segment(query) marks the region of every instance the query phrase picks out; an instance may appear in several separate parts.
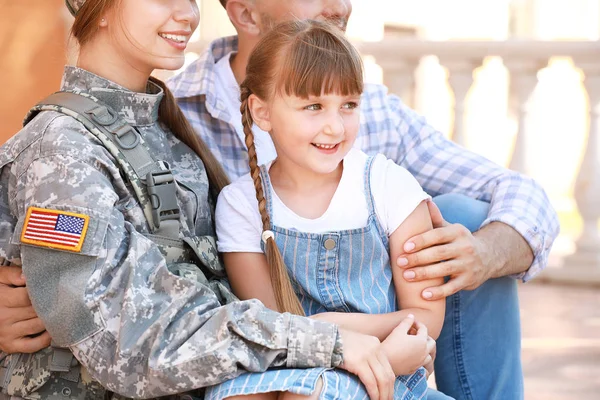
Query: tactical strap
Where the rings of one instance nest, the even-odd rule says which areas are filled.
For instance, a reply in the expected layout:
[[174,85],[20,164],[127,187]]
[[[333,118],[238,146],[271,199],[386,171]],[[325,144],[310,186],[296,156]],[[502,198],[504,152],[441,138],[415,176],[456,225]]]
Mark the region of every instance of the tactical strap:
[[53,350],[49,366],[49,370],[53,372],[69,372],[71,368],[74,358],[72,352],[68,349],[59,347],[52,345]]
[[25,125],[34,118],[36,114],[42,111],[57,111],[72,117],[84,125],[104,146],[115,158],[131,183],[149,224],[151,232],[158,237],[177,240],[179,235],[179,207],[176,196],[176,187],[173,175],[162,162],[157,161],[148,150],[140,134],[111,108],[88,94],[63,91],[52,94],[31,109],[24,123]]

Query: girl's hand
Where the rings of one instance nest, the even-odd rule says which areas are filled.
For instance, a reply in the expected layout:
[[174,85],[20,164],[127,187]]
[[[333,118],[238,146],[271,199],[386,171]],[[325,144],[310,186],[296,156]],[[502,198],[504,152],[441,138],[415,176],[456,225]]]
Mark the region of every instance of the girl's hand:
[[[408,375],[412,374],[419,368],[431,362],[431,353],[435,347],[435,341],[429,338],[426,326],[414,320],[414,316],[411,314],[404,319],[381,344],[381,346],[387,357],[396,375]],[[416,329],[415,333],[412,328]]]
[[368,392],[370,399],[379,400],[393,400],[394,388],[394,384],[396,376],[379,340],[376,337],[362,334],[356,332],[340,329],[339,331],[342,337],[344,361],[340,367],[358,376]]

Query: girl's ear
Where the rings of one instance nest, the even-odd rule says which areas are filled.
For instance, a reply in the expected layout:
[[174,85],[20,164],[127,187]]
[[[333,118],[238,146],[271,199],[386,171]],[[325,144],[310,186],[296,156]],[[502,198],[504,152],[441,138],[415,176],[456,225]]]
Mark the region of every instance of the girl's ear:
[[248,99],[248,106],[252,115],[253,120],[256,125],[261,129],[266,132],[271,132],[270,109],[268,103],[264,101],[255,95],[251,94]]

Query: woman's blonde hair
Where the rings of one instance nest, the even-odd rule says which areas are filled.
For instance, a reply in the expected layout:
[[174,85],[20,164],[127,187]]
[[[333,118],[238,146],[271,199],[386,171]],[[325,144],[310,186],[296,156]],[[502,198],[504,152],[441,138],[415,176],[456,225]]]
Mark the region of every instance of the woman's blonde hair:
[[[161,87],[164,93],[159,109],[159,118],[176,137],[196,152],[203,162],[209,180],[211,193],[215,199],[221,189],[229,183],[228,179],[221,165],[216,159],[183,114],[171,92],[163,82],[154,77],[150,77],[151,81]],[[121,0],[87,0],[77,13],[71,31],[72,36],[78,41],[79,45],[83,46],[90,41],[98,31],[101,17]]]
[[[246,76],[241,85],[241,106],[242,120],[249,157],[249,163],[264,231],[271,230],[271,224],[267,209],[257,158],[252,129],[253,121],[248,99],[253,94],[262,100],[267,101],[278,95],[296,96],[303,98],[333,93],[345,96],[360,94],[363,90],[363,70],[361,58],[357,51],[349,42],[339,28],[324,22],[295,20],[278,25],[263,37],[251,54],[246,70]],[[282,312],[289,312],[300,315],[305,315],[300,302],[294,291],[282,256],[273,238],[268,238],[265,244],[267,261],[270,269],[271,282],[274,289],[278,310]]]

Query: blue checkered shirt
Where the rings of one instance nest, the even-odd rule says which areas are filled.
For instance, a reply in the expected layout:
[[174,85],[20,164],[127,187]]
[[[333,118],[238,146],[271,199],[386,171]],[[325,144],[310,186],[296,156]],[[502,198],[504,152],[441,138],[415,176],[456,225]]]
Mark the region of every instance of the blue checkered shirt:
[[[509,225],[523,236],[534,252],[534,260],[527,272],[515,276],[527,282],[546,266],[551,246],[559,231],[558,219],[544,191],[533,179],[499,166],[483,157],[467,150],[446,139],[443,134],[429,125],[425,119],[402,103],[399,97],[388,94],[386,86],[367,84],[361,102],[361,126],[356,145],[368,154],[382,153],[408,170],[414,175],[426,192],[433,196],[448,193],[459,193],[491,203],[489,214],[482,226],[498,221]],[[227,174],[233,179],[249,172],[247,151],[244,143],[230,122],[239,115],[230,115],[223,102],[215,92],[215,63],[231,52],[237,50],[237,37],[231,37],[215,40],[198,60],[191,64],[181,73],[170,79],[168,83],[185,115],[224,167]]]

